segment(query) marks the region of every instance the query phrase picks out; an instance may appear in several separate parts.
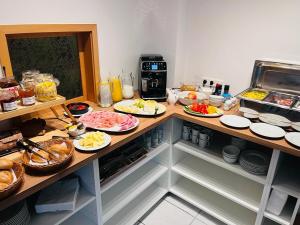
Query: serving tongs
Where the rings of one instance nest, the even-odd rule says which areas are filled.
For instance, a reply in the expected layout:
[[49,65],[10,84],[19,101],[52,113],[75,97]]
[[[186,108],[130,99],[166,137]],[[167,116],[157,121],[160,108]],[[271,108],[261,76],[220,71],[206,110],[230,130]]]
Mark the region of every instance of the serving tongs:
[[34,154],[47,161],[48,164],[49,162],[49,160],[44,157],[40,154],[33,150],[33,148],[36,148],[42,150],[46,152],[53,157],[50,158],[53,160],[59,159],[59,157],[54,154],[41,146],[41,145],[32,141],[28,139],[23,139],[17,142],[18,145],[26,150],[31,153]]

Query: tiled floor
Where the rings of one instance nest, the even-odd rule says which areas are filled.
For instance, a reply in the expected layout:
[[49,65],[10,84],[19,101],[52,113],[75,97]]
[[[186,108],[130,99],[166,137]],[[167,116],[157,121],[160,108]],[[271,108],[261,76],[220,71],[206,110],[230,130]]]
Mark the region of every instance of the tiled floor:
[[219,224],[223,225],[224,224],[208,215],[202,211],[196,208],[175,196],[169,195],[171,196],[167,196],[160,202],[142,218],[138,221],[136,225],[219,225]]

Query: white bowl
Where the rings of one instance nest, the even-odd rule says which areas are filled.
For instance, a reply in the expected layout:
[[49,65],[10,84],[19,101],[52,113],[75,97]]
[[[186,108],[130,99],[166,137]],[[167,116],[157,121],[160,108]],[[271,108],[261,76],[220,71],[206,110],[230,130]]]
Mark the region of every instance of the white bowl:
[[68,129],[67,127],[68,133],[68,134],[72,136],[73,137],[79,136],[85,133],[86,129],[86,128],[83,124],[82,127],[83,125],[82,129],[77,129],[79,128],[73,129]]
[[224,97],[222,96],[214,95],[210,95],[209,98],[209,104],[213,106],[217,107],[221,106],[224,100]]
[[237,162],[238,158],[230,158],[224,155],[223,156],[224,161],[226,161],[228,163],[232,164],[236,162]]
[[231,158],[235,158],[235,157],[237,158],[240,153],[240,149],[237,147],[233,145],[228,145],[224,147],[222,151],[223,155],[227,156]]
[[196,94],[197,98],[195,99],[190,99],[186,98],[190,92],[191,92],[193,91],[181,91],[183,92],[179,92],[179,102],[184,105],[190,105],[194,103],[198,103],[202,101],[206,98],[206,95],[203,93],[198,92],[194,92]]

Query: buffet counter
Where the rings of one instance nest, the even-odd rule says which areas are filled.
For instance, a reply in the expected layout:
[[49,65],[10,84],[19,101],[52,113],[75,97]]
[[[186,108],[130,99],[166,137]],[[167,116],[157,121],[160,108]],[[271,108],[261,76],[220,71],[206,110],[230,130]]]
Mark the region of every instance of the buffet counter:
[[[100,158],[115,150],[119,147],[132,140],[171,118],[177,118],[195,123],[211,129],[244,139],[270,148],[279,150],[295,156],[300,157],[300,150],[293,147],[287,143],[286,143],[284,139],[280,140],[270,140],[259,137],[251,133],[250,129],[234,129],[226,127],[219,122],[219,118],[205,118],[189,115],[184,112],[181,105],[169,106],[165,103],[163,103],[167,106],[167,110],[164,114],[154,118],[144,117],[139,117],[140,123],[136,130],[116,135],[111,133],[112,140],[110,145],[96,153],[82,153],[75,151],[73,160],[67,167],[52,175],[40,176],[31,176],[25,173],[24,182],[18,192],[5,199],[0,202],[0,210],[1,210],[29,196],[51,184],[72,173],[95,159]],[[95,110],[100,109],[95,103],[88,102]],[[39,116],[43,118],[50,113],[45,112],[39,112]],[[56,120],[51,122],[59,126],[62,126],[62,122]],[[225,112],[225,114],[234,114],[238,112],[235,110]],[[113,110],[112,108],[102,109],[100,110]]]

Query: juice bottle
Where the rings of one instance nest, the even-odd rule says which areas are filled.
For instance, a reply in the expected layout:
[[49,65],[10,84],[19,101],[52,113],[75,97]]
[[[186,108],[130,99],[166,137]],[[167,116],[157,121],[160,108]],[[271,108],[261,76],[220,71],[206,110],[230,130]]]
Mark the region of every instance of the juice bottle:
[[121,80],[117,77],[115,76],[111,78],[110,81],[111,93],[113,102],[118,102],[122,100],[122,93]]

